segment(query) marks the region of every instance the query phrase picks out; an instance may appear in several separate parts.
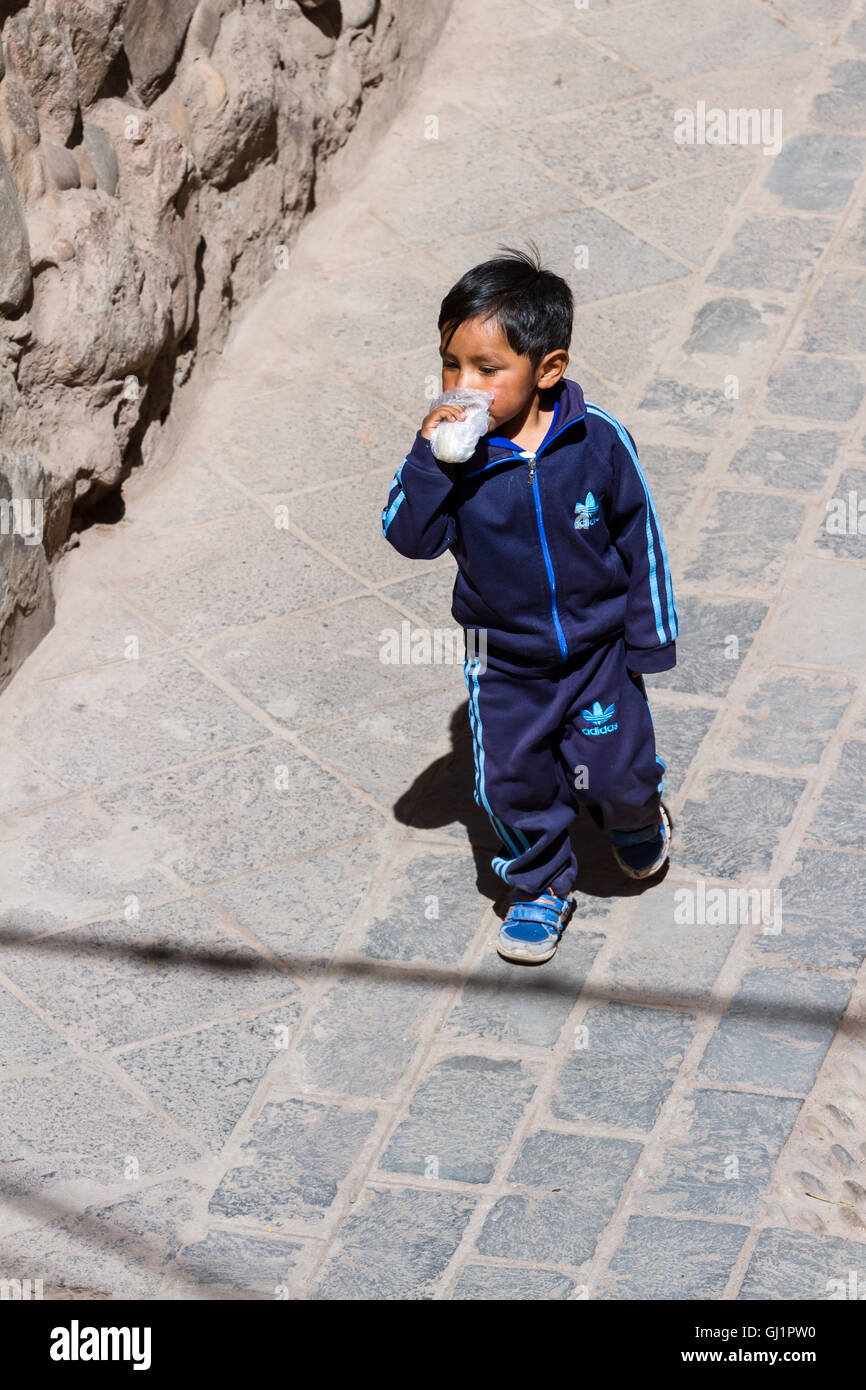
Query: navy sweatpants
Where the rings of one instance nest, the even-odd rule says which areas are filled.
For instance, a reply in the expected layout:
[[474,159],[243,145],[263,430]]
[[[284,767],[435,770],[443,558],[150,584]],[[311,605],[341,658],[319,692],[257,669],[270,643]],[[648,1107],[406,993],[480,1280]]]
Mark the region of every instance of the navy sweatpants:
[[468,648],[464,668],[474,749],[476,803],[487,811],[503,850],[491,863],[501,878],[521,893],[537,896],[550,884],[560,897],[572,889],[578,866],[567,832],[581,802],[597,807],[604,830],[634,831],[657,823],[664,763],[656,755],[653,722],[641,677],[639,686],[627,673],[623,638],[584,654],[575,655],[557,669],[531,674],[509,670],[488,654],[484,664]]

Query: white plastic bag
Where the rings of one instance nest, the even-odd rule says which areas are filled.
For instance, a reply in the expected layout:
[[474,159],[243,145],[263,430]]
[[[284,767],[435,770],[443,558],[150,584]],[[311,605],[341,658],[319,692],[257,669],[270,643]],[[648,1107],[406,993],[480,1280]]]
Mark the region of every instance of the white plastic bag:
[[431,404],[431,411],[440,405],[451,404],[462,406],[467,414],[463,420],[441,422],[434,431],[431,442],[434,456],[441,461],[450,463],[463,462],[471,458],[480,439],[489,429],[489,407],[494,399],[494,392],[466,388],[446,391]]

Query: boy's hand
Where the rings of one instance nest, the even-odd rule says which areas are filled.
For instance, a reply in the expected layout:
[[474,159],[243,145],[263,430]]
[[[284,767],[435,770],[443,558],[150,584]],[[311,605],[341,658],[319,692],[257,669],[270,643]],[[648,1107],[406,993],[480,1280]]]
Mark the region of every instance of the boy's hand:
[[445,404],[436,408],[427,415],[422,422],[421,433],[424,438],[430,440],[439,424],[445,421],[458,421],[466,418],[466,412],[463,407],[455,404]]

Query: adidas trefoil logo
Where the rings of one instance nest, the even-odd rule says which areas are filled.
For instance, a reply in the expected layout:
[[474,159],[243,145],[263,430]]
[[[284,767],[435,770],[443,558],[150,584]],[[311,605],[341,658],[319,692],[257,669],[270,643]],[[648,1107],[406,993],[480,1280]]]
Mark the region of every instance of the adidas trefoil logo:
[[590,709],[585,709],[581,711],[582,716],[591,727],[585,727],[580,731],[586,735],[597,736],[613,732],[618,729],[618,722],[611,722],[615,713],[615,704],[611,703],[606,709],[599,701],[595,701]]
[[600,509],[600,503],[595,499],[594,495],[591,491],[587,493],[585,501],[575,503],[574,529],[587,529],[599,519]]

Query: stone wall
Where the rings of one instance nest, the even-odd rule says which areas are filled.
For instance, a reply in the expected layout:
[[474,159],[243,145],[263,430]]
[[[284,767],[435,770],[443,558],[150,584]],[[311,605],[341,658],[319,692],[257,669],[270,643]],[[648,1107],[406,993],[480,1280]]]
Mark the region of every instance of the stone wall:
[[418,71],[452,0],[29,0],[0,0],[0,688],[52,623],[50,566],[90,509],[118,490],[129,471],[155,454],[165,424],[206,361],[224,343],[233,315],[286,257],[301,222],[314,205],[317,180],[363,114],[360,151],[390,116]]

